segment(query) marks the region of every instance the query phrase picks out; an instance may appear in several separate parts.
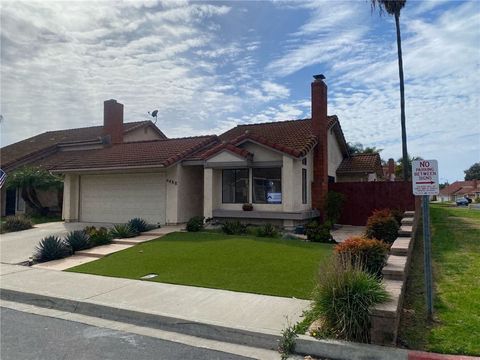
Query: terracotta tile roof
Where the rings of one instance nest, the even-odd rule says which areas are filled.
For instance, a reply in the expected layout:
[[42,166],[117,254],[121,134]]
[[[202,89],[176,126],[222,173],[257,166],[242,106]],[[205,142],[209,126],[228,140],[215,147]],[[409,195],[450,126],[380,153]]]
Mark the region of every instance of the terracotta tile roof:
[[[224,133],[219,136],[219,145],[223,142],[235,145],[239,144],[249,139],[275,149],[297,157],[303,156],[316,145],[317,140],[312,131],[312,123],[311,119],[301,119],[299,120],[290,120],[264,123],[240,125]],[[336,115],[328,117],[328,129],[333,129],[345,156],[349,155],[346,142],[337,117]],[[211,157],[210,148],[193,154],[187,160],[204,160],[206,155]]]
[[254,155],[252,154],[246,150],[229,143],[220,143],[212,147],[207,148],[207,150],[203,152],[202,158],[204,159],[208,159],[215,155],[216,154],[224,150],[226,150],[234,153],[244,158],[250,158]]
[[216,138],[216,136],[209,135],[205,136],[136,142],[117,144],[100,149],[67,151],[59,151],[54,154],[43,159],[35,162],[35,165],[44,167],[50,170],[57,171],[75,170],[137,167],[162,166],[166,167],[184,158],[193,152],[211,144]]
[[297,157],[307,153],[317,142],[316,138],[312,132],[311,118],[310,119],[296,120],[284,121],[256,124],[240,125],[220,135],[221,140],[236,144],[248,138],[261,143],[265,145],[290,154]]
[[440,195],[448,196],[449,195],[463,195],[472,193],[476,192],[480,192],[480,180],[471,180],[469,181],[456,181],[453,183],[440,190]]
[[[95,140],[102,136],[103,126],[88,127],[54,131],[49,131],[21,141],[1,148],[0,156],[2,168],[7,168],[16,162],[25,157],[44,152],[48,153],[52,149],[57,145],[63,143],[70,143]],[[124,123],[124,132],[126,133],[138,128],[149,125],[156,126],[150,121],[141,121],[137,122]],[[166,136],[158,129],[159,133],[166,138]]]
[[340,165],[337,170],[337,174],[356,173],[372,173],[374,172],[382,176],[382,169],[380,156],[377,152],[372,154],[354,154],[349,157],[344,159]]

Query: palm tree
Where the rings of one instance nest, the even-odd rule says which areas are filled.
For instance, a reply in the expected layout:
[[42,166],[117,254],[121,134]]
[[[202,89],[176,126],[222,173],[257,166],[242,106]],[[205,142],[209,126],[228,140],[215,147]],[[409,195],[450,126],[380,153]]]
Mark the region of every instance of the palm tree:
[[400,15],[401,9],[406,5],[406,0],[371,0],[372,9],[374,9],[378,6],[381,14],[384,10],[389,14],[394,16],[395,20],[396,28],[397,46],[398,58],[400,90],[401,125],[402,135],[402,152],[403,174],[403,178],[406,182],[409,178],[408,176],[409,172],[407,168],[408,162],[407,140],[406,133],[405,107],[404,84],[403,64],[401,43],[400,22]]

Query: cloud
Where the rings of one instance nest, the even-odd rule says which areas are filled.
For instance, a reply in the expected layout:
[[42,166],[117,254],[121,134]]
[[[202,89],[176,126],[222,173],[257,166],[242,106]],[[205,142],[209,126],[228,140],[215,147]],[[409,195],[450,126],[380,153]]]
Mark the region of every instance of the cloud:
[[[103,99],[115,98],[125,104],[126,121],[147,119],[147,111],[159,109],[158,125],[170,137],[222,132],[238,124],[310,117],[309,78],[321,68],[326,75],[329,88],[329,112],[339,115],[347,140],[385,149],[382,156],[398,158],[401,152],[400,139],[398,75],[395,23],[391,17],[371,13],[368,1],[331,1],[213,3],[170,1],[49,2],[1,2],[1,113],[5,119],[1,125],[2,146],[43,131],[102,124]],[[480,158],[480,83],[479,78],[480,2],[427,1],[423,2],[407,2],[401,17],[405,77],[407,126],[410,154],[439,159],[447,168],[450,179],[476,161]]]

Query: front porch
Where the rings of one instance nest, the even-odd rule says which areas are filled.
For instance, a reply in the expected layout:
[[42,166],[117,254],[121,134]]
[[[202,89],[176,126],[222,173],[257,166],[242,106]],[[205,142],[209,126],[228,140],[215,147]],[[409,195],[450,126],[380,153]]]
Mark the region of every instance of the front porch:
[[211,216],[215,219],[232,219],[237,220],[251,224],[261,224],[267,221],[271,223],[274,223],[283,227],[290,228],[294,227],[299,224],[302,224],[313,218],[317,217],[321,214],[315,209],[296,211],[270,211],[254,210],[250,211],[219,209],[214,209]]

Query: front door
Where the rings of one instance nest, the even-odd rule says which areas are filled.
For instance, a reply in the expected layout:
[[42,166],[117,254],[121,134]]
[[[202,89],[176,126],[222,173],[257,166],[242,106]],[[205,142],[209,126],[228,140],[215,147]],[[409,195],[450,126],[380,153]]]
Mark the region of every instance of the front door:
[[11,189],[6,191],[6,200],[5,215],[7,216],[11,215],[15,215],[16,203],[16,189]]

